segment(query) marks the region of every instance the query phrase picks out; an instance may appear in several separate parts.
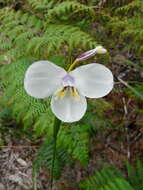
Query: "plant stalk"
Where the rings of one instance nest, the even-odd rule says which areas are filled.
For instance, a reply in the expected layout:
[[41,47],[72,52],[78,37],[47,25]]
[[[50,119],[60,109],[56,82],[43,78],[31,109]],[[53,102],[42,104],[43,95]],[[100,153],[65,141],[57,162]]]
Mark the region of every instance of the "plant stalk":
[[55,117],[54,125],[53,130],[53,142],[54,140],[53,144],[54,142],[53,149],[53,157],[52,161],[51,176],[51,190],[52,190],[53,186],[53,179],[54,175],[53,177],[54,169],[54,167],[56,155],[56,147],[57,137],[60,127],[61,123],[61,119],[60,121],[59,119]]
[[75,67],[78,62],[75,60],[70,66],[68,70],[68,72],[72,71],[74,67]]

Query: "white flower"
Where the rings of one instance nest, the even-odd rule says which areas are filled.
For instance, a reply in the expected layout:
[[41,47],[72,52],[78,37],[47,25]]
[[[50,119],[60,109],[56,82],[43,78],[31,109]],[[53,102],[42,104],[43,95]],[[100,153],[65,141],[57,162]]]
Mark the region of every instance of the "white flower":
[[37,61],[30,66],[26,72],[24,82],[24,86],[27,93],[31,96],[38,98],[45,98],[52,95],[51,104],[51,108],[56,117],[65,122],[73,122],[77,121],[81,119],[85,113],[87,108],[87,102],[85,97],[92,98],[99,98],[104,96],[108,94],[112,90],[113,86],[113,76],[111,71],[107,68],[101,64],[93,63],[86,65],[78,67],[74,70],[68,73],[62,68],[48,61]]

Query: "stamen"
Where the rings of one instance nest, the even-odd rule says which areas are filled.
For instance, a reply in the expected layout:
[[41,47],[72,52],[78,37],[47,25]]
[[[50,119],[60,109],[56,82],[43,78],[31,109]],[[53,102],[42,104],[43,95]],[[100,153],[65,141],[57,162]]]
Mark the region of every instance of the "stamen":
[[60,89],[57,93],[56,91],[55,98],[56,99],[61,99],[65,97],[67,93],[69,96],[75,97],[73,98],[79,99],[80,97],[80,96],[76,88],[69,86],[64,87],[61,91]]
[[72,87],[71,88],[71,94],[73,97],[80,98],[79,94],[76,88]]
[[56,99],[60,98],[61,99],[66,95],[67,91],[66,87],[64,87],[64,88],[56,93],[55,97]]

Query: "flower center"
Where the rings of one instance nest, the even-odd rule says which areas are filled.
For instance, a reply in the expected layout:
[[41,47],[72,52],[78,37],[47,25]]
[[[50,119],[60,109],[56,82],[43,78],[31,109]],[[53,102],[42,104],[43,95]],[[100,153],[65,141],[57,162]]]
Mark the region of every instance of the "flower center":
[[64,87],[69,86],[73,86],[74,82],[74,78],[68,74],[66,75],[62,78],[62,84]]
[[80,97],[80,96],[76,88],[75,87],[67,86],[65,87],[61,90],[57,92],[55,97],[58,99],[59,97],[61,99],[67,95],[68,96],[72,96],[74,98],[79,99]]
[[62,84],[63,88],[60,90],[56,92],[55,97],[57,99],[61,99],[65,97],[65,96],[70,97],[72,97],[78,99],[80,98],[80,96],[77,89],[74,87],[74,83],[75,81],[73,77],[71,75],[67,74],[62,78]]

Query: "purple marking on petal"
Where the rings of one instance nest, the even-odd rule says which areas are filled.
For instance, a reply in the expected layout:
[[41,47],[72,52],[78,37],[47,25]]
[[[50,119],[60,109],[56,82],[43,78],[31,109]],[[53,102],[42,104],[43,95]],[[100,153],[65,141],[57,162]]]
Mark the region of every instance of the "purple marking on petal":
[[63,82],[68,83],[69,82],[74,83],[74,78],[68,74],[66,75],[62,78]]
[[96,50],[95,52],[95,49],[93,49],[88,51],[87,51],[79,56],[76,60],[78,61],[86,59],[91,56],[95,54]]
[[92,53],[88,51],[89,52],[86,52],[80,55],[79,58],[83,58],[90,55]]

